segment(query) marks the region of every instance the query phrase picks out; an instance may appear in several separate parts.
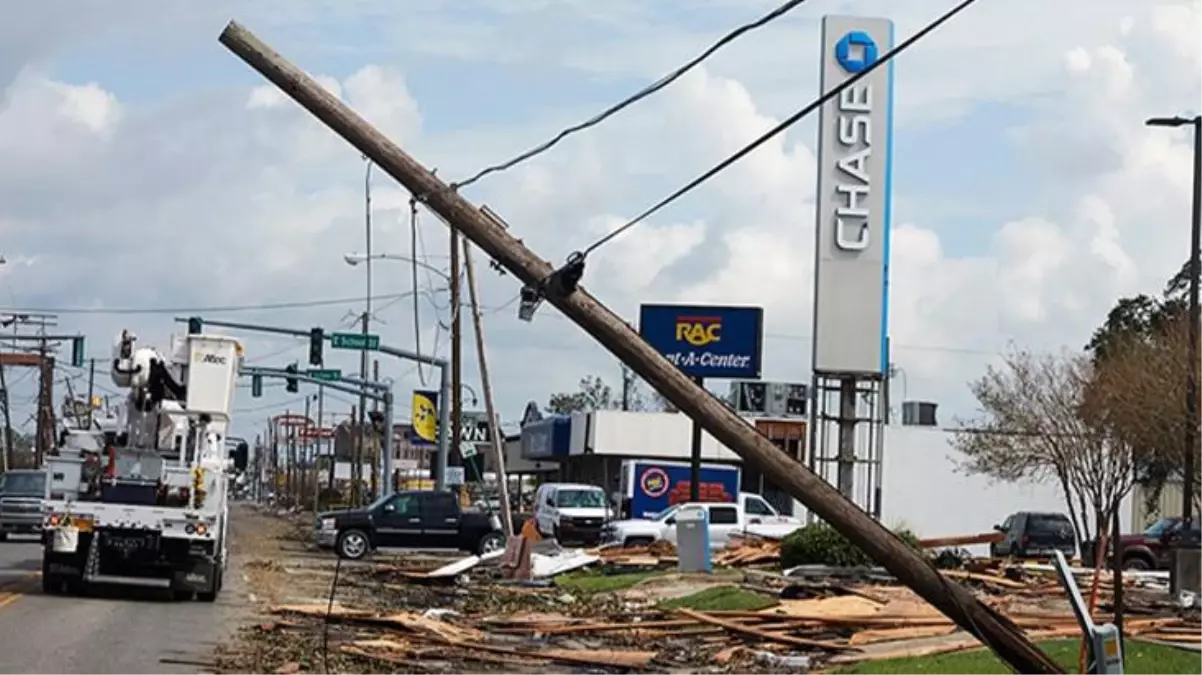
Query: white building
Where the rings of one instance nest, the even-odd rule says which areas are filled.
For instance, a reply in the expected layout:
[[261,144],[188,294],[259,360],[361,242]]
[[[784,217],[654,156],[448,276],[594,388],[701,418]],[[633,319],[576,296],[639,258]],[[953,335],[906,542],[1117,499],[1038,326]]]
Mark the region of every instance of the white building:
[[[885,427],[881,477],[881,521],[888,526],[904,525],[925,538],[986,532],[1017,510],[1067,512],[1058,483],[1000,483],[959,471],[951,431],[932,427],[892,424]],[[613,489],[622,459],[655,459],[689,461],[692,421],[683,414],[600,411],[542,420],[524,428],[520,439],[507,443],[508,468],[513,473],[540,473],[548,479],[590,483]],[[755,424],[800,463],[809,454],[805,419],[757,419]],[[756,470],[743,466],[742,490],[759,493],[779,508],[792,507],[793,516],[806,517],[805,508],[782,493]],[[743,465],[740,458],[707,433],[702,433],[702,461]],[[1132,513],[1130,502],[1120,511],[1127,517]]]

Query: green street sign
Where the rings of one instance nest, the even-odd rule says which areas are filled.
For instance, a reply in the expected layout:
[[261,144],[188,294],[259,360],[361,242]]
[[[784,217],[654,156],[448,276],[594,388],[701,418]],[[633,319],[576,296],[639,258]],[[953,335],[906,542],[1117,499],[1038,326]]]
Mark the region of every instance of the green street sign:
[[328,381],[337,381],[341,379],[342,375],[341,370],[337,369],[308,369],[306,373],[309,377],[317,380]]
[[380,339],[378,335],[371,334],[365,335],[357,333],[333,333],[331,336],[331,346],[336,349],[342,349],[364,351],[374,351],[379,349]]

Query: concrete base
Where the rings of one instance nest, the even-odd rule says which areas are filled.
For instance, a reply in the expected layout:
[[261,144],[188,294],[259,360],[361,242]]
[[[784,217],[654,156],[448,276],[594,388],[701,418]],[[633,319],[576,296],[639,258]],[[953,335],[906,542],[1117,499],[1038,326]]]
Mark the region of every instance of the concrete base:
[[1175,597],[1182,591],[1188,591],[1197,594],[1202,593],[1202,547],[1194,546],[1178,547],[1174,552],[1172,566],[1170,570],[1170,593]]

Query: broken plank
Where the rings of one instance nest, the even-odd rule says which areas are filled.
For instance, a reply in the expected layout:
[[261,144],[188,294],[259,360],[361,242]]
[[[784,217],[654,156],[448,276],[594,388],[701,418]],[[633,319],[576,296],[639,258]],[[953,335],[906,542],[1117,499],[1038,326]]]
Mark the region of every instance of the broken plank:
[[762,640],[799,647],[835,651],[856,651],[854,647],[825,641],[813,640],[768,632],[736,622],[688,609],[681,608],[676,610],[680,614],[699,621],[723,628],[729,631]]

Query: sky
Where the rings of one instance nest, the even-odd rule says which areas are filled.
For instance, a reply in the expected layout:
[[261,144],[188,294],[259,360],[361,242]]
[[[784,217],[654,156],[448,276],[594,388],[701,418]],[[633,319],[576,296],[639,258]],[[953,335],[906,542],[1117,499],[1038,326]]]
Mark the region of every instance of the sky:
[[[58,313],[57,332],[87,335],[88,356],[98,358],[97,393],[116,392],[104,367],[115,335],[128,328],[145,344],[165,346],[177,315],[330,331],[351,326],[366,294],[366,269],[344,263],[343,253],[365,250],[365,163],[359,154],[217,43],[222,28],[233,18],[322,83],[439,176],[456,181],[510,157],[631,94],[693,57],[724,33],[773,9],[775,1],[324,0],[233,1],[13,2],[0,26],[0,278],[0,312],[21,309]],[[1118,296],[1158,290],[1187,257],[1192,143],[1188,131],[1146,128],[1149,115],[1197,114],[1202,108],[1202,13],[1197,0],[982,0],[896,60],[890,332],[896,369],[893,398],[936,401],[942,424],[975,412],[967,384],[1012,345],[1035,350],[1080,349]],[[889,17],[902,40],[951,6],[950,0],[810,0],[780,20],[746,35],[658,94],[532,160],[463,190],[464,197],[495,210],[536,253],[555,263],[658,200],[812,100],[818,93],[819,26],[823,14]],[[764,379],[808,382],[813,284],[816,120],[807,119],[715,179],[591,255],[583,284],[631,322],[641,302],[757,304],[765,309]],[[517,281],[488,270],[477,252],[488,356],[500,414],[515,423],[525,407],[594,374],[620,385],[619,362],[549,306],[530,323],[517,320]],[[373,325],[384,343],[446,358],[451,310],[445,275],[419,268],[416,294],[409,264],[384,259],[373,266]],[[371,178],[373,251],[416,256],[431,268],[447,270],[448,238],[444,224],[419,208],[414,238],[407,192],[378,172]],[[235,431],[252,438],[271,414],[303,408],[305,398],[271,382],[256,400],[245,382],[237,394]],[[242,333],[250,364],[276,367],[308,357],[306,341]],[[384,358],[380,373],[396,381],[398,420],[408,417],[409,390],[436,387],[437,374]],[[31,428],[32,373],[9,371],[17,427]],[[467,407],[483,407],[471,332],[464,351]],[[86,388],[86,373],[62,365],[56,396]],[[356,371],[356,354],[328,352],[327,365]],[[355,401],[331,394],[325,410],[345,415]]]

